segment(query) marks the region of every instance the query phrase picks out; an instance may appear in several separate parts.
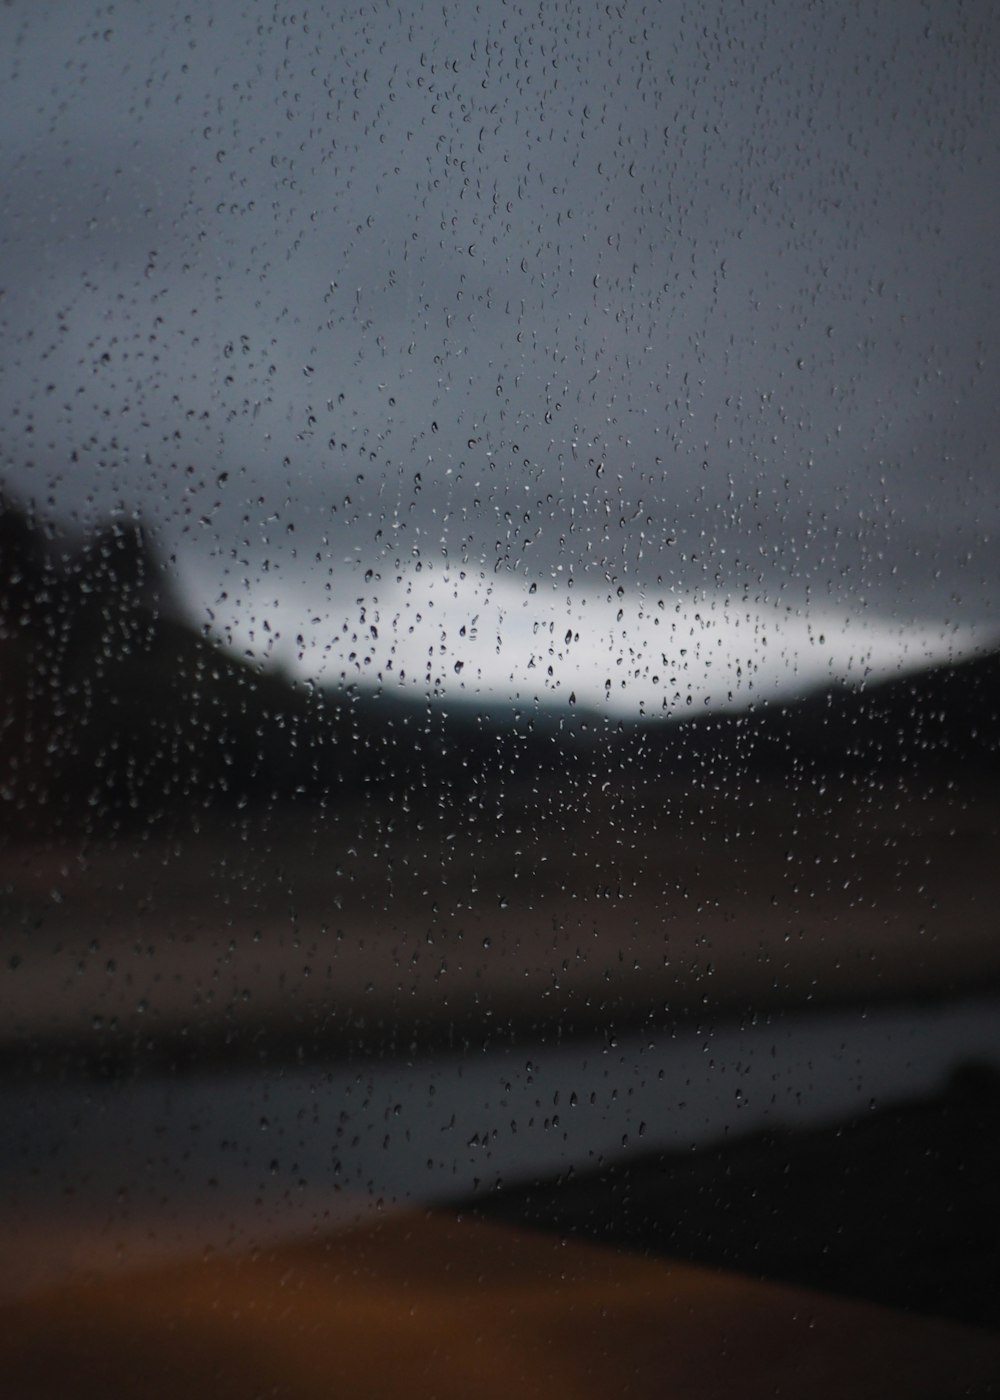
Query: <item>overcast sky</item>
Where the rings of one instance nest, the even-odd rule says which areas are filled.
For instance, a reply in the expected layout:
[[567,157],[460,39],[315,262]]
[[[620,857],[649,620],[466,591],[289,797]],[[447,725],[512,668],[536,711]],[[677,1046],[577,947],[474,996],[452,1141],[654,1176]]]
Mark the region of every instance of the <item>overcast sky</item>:
[[990,0],[733,3],[295,6],[14,3],[0,11],[2,202],[0,446],[8,486],[70,522],[136,510],[156,525],[193,613],[239,645],[322,675],[563,701],[569,693],[628,712],[733,696],[929,659],[992,637],[1000,621],[996,246],[1000,189],[1000,9]]

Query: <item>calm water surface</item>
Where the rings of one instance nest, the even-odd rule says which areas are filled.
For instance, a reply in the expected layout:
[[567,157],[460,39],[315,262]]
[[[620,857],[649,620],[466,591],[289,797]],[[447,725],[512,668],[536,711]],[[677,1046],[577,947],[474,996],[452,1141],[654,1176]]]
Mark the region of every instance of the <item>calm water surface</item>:
[[760,1018],[752,1024],[700,1030],[689,1026],[606,1041],[312,1068],[101,1084],[82,1082],[9,1086],[0,1091],[5,1129],[0,1174],[9,1237],[45,1227],[51,1237],[100,1236],[114,1255],[161,1256],[180,1249],[240,1247],[352,1223],[373,1210],[445,1202],[510,1183],[593,1166],[638,1151],[686,1149],[769,1126],[820,1124],[936,1090],[962,1060],[1000,1064],[1000,1001],[986,999],[950,1005]]

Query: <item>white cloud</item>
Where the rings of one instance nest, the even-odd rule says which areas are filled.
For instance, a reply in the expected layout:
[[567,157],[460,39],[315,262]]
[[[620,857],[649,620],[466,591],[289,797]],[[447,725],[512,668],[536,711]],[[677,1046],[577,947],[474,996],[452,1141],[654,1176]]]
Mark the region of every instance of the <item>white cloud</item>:
[[633,588],[600,593],[558,581],[547,585],[424,565],[375,594],[358,598],[348,613],[310,608],[308,599],[285,590],[272,602],[259,590],[227,614],[215,609],[212,628],[240,651],[330,687],[348,684],[490,702],[579,706],[617,716],[662,715],[704,706],[737,708],[839,681],[882,677],[967,654],[983,639],[974,628],[930,623],[902,625],[877,614],[854,615],[704,594],[683,595]]

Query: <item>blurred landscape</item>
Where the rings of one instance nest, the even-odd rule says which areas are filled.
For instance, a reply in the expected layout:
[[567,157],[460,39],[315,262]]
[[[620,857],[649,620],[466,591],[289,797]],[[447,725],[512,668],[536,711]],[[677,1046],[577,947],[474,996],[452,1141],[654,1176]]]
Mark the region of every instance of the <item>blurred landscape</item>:
[[[623,1032],[712,1034],[728,1025],[767,1026],[784,1012],[954,1002],[1000,989],[1000,756],[1000,653],[753,710],[630,723],[577,709],[488,709],[356,689],[324,691],[222,649],[188,622],[152,538],[139,522],[116,520],[78,544],[8,497],[0,513],[0,671],[2,723],[0,1058],[8,1088],[197,1075],[398,1062],[431,1052],[456,1057],[589,1040],[612,1050]],[[995,1066],[972,1064],[925,1099],[873,1104],[833,1129],[785,1125],[730,1136],[691,1155],[658,1150],[501,1188],[456,1205],[517,1222],[845,1293],[990,1328],[999,1322],[990,1270],[1000,1232],[993,1191],[1000,1134]],[[43,1159],[28,1123],[43,1097],[18,1128],[23,1216]]]
[[553,6],[40,5],[1,5],[0,207],[0,1126],[0,1395],[499,1397],[960,1397],[1000,1392],[1000,508],[996,242],[1000,181],[1000,8],[994,4]]
[[224,651],[188,624],[151,537],[137,521],[112,521],[79,546],[8,498],[0,514],[2,736],[3,1056],[99,1064],[231,1060],[478,1042],[517,1032],[562,1036],[697,1015],[983,991],[999,982],[1000,652],[863,687],[828,689],[779,706],[633,724],[576,709],[505,712],[363,690],[327,692]]

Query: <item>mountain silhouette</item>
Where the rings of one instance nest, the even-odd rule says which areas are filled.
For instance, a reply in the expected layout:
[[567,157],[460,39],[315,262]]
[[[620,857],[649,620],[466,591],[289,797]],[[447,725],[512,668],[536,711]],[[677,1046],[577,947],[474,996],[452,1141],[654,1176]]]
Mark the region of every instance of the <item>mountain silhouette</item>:
[[439,798],[483,796],[513,782],[564,783],[604,773],[617,783],[651,785],[668,778],[735,783],[752,776],[832,780],[905,773],[911,778],[954,771],[996,774],[1000,696],[1000,652],[858,688],[840,687],[751,712],[713,714],[690,720],[614,721],[575,712],[571,719],[541,708],[529,714],[356,690],[323,691],[244,661],[212,641],[186,620],[152,535],[137,519],[112,519],[76,549],[54,539],[30,508],[0,494],[0,824],[9,833],[65,829],[89,831],[167,820],[183,811],[237,810],[258,804],[351,802],[364,793],[432,792]]

